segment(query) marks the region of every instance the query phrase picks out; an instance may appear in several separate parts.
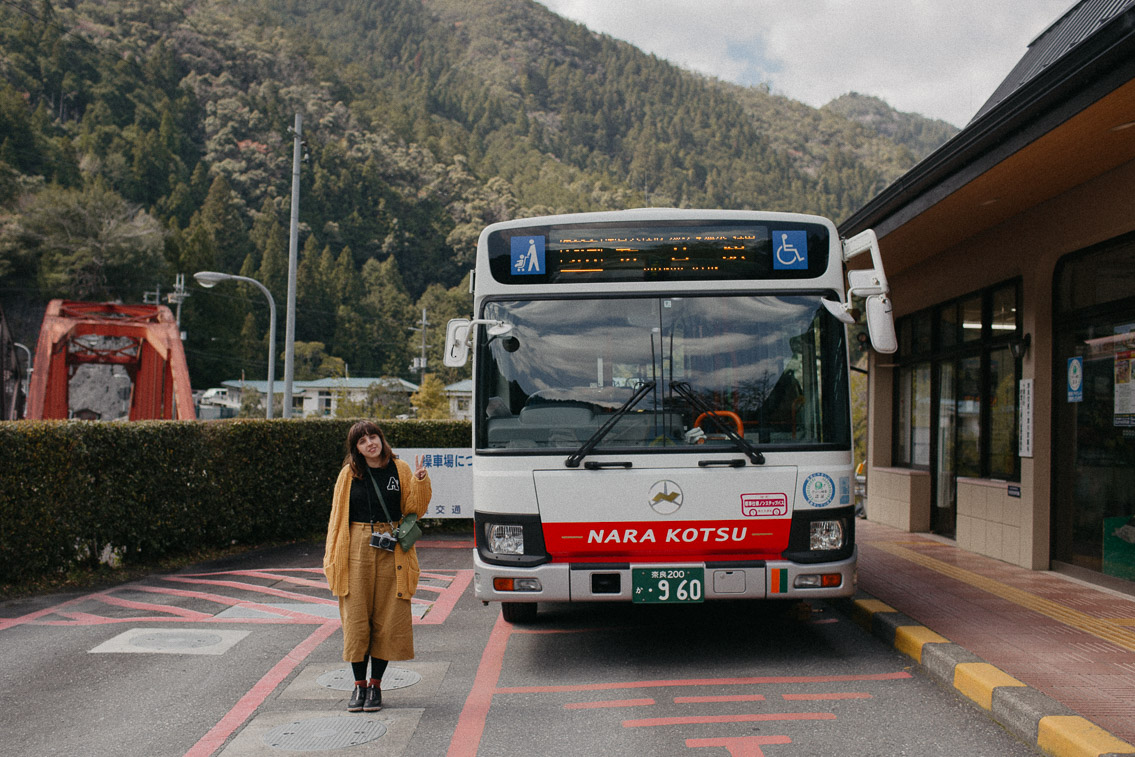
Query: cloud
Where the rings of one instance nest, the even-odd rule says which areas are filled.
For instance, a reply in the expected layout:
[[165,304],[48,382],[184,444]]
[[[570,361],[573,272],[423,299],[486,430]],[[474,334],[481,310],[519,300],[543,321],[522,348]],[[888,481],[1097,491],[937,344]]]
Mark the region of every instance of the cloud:
[[880,97],[896,108],[964,125],[1026,52],[1028,43],[1069,9],[1069,0],[909,0],[699,0],[541,0],[552,11],[689,69],[742,85],[768,84],[773,91],[817,107],[851,90]]

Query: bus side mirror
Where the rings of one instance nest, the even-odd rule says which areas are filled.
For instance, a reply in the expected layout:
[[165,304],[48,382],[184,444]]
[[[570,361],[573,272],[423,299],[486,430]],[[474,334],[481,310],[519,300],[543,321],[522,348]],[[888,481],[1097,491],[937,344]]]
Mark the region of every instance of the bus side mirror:
[[867,325],[872,346],[877,352],[890,354],[897,351],[898,344],[892,312],[892,305],[890,299],[884,294],[867,296],[865,303]]
[[450,320],[447,325],[444,361],[444,365],[448,367],[462,367],[467,363],[469,350],[469,340],[471,323],[469,319],[459,318]]

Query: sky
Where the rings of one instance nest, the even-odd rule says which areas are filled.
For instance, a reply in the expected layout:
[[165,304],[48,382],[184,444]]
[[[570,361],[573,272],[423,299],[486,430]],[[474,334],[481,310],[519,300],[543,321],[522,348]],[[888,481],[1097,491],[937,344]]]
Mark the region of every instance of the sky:
[[768,85],[773,93],[818,107],[849,91],[879,97],[898,110],[940,119],[962,128],[1026,52],[1029,43],[1076,3],[1071,0],[537,0],[552,11],[596,31],[623,40],[686,69],[745,86]]

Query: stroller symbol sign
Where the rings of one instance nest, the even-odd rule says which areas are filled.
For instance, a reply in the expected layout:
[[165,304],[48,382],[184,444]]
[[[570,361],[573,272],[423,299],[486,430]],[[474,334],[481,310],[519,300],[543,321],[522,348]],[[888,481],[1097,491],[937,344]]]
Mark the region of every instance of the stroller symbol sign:
[[772,230],[774,251],[773,270],[806,270],[808,265],[807,232],[800,230]]
[[513,275],[537,275],[545,273],[545,238],[541,236],[526,236],[512,237],[510,241],[511,267]]

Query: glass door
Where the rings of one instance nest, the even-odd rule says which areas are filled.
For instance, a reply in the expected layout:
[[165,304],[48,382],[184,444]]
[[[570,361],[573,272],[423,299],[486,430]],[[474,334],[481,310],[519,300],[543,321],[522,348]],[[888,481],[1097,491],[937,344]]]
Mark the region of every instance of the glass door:
[[951,362],[941,362],[936,365],[937,371],[938,412],[936,426],[933,478],[933,507],[931,515],[931,528],[934,533],[953,537],[956,529],[956,474],[955,459],[958,405],[956,394],[955,365]]

